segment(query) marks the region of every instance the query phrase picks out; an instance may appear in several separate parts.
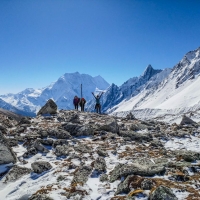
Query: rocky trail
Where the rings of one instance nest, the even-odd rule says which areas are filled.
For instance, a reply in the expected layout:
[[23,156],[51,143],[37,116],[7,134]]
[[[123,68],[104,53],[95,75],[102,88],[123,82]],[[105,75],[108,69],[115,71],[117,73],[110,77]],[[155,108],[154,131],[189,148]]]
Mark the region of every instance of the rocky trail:
[[0,113],[0,195],[1,199],[10,200],[59,200],[70,199],[77,200],[81,199],[94,200],[104,200],[108,199],[115,200],[149,200],[196,200],[200,199],[200,124],[197,123],[184,116],[181,124],[169,124],[162,122],[149,120],[145,121],[137,119],[131,114],[123,118],[86,112],[61,110],[52,115],[39,115],[34,118],[21,118],[19,121],[3,113]]

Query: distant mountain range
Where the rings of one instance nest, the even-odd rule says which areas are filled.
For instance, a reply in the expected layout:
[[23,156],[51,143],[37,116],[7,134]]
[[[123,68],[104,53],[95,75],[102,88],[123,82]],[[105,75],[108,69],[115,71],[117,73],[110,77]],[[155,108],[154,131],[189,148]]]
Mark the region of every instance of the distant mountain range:
[[178,64],[171,69],[158,70],[149,65],[141,76],[131,78],[120,86],[113,84],[109,85],[101,76],[93,77],[89,75],[76,73],[69,74],[65,74],[54,83],[45,88],[36,90],[34,89],[27,89],[17,94],[13,94],[1,95],[0,107],[5,107],[9,110],[15,110],[14,112],[19,113],[20,111],[34,115],[46,102],[50,97],[54,100],[60,109],[73,109],[72,99],[76,95],[80,96],[80,85],[83,84],[83,94],[87,101],[87,111],[94,111],[94,107],[95,101],[91,94],[94,91],[105,91],[101,101],[103,112],[119,116],[124,116],[128,113],[131,112],[139,118],[154,118],[162,120],[167,120],[171,122],[176,121],[184,113],[192,113],[193,118],[197,117],[198,110],[200,109],[200,92],[199,88],[200,82],[200,47],[198,49],[188,52]]
[[[59,109],[73,109],[73,99],[75,95],[80,97],[81,93],[81,83],[82,85],[82,91],[84,98],[88,101],[92,99],[93,97],[91,93],[98,89],[105,90],[109,87],[109,83],[107,82],[100,76],[93,77],[89,75],[77,73],[67,73],[60,77],[57,81],[42,89],[35,89],[29,88],[19,93],[15,94],[0,95],[1,102],[0,103],[0,107],[10,110],[14,111],[14,109],[21,111],[26,113],[26,115],[34,116],[39,109],[45,104],[48,99],[52,98],[57,104]],[[4,106],[5,102],[7,106]]]

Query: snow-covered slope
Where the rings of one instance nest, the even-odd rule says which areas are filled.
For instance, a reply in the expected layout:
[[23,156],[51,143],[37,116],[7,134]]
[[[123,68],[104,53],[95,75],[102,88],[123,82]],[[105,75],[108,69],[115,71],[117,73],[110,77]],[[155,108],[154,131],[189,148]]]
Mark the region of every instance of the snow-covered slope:
[[[128,111],[135,110],[140,117],[144,117],[144,110],[147,109],[152,111],[153,109],[158,111],[153,116],[157,116],[165,114],[178,114],[180,115],[186,112],[193,111],[197,111],[200,107],[200,92],[199,88],[200,84],[200,48],[191,51],[185,55],[183,59],[176,65],[168,76],[163,81],[159,83],[158,79],[164,72],[160,73],[153,77],[155,80],[153,81],[158,81],[156,88],[151,86],[152,82],[149,82],[145,88],[137,95],[128,100],[127,99],[120,103],[112,109],[113,113],[119,115]],[[141,116],[138,114],[140,109],[141,113]],[[147,114],[145,117],[149,118]],[[167,76],[165,74],[163,77]]]
[[26,113],[25,111],[17,109],[17,108],[8,103],[4,101],[0,98],[0,114],[1,112],[5,113],[7,111],[9,114],[9,111],[13,113],[15,113],[19,115],[28,116],[30,116],[30,113]]
[[[150,79],[159,74],[163,71],[161,70],[154,70],[150,64],[145,70],[143,74],[139,77],[135,77],[131,78],[124,83],[119,87],[117,85],[113,84],[110,86],[106,92],[102,97],[102,111],[105,112],[109,112],[109,110],[113,108],[113,107],[121,102],[125,99],[128,99],[138,94]],[[92,109],[94,106],[94,102],[90,102],[90,105],[89,110],[93,110]]]
[[34,113],[38,111],[40,107],[44,105],[48,99],[53,98],[57,105],[59,109],[69,109],[73,108],[73,104],[72,104],[74,96],[76,95],[80,96],[81,90],[81,85],[82,83],[83,95],[87,101],[91,100],[92,98],[91,92],[95,91],[96,89],[100,89],[104,90],[108,88],[109,84],[100,76],[93,77],[89,75],[77,73],[67,73],[60,77],[58,80],[47,87],[40,89],[34,90],[36,89],[29,88],[17,94],[13,94],[3,95],[0,96],[4,101],[16,107],[17,108],[30,113]]

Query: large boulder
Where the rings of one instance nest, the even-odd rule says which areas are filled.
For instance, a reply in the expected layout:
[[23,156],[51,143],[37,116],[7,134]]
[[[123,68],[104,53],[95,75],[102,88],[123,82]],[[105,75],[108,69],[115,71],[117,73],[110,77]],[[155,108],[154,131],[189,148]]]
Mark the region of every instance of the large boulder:
[[180,123],[180,125],[197,125],[197,123],[185,115],[184,114]]
[[7,140],[4,136],[2,132],[0,130],[0,165],[3,164],[14,163],[18,160],[17,159],[13,151],[12,152],[12,148],[9,145],[8,141]]
[[50,170],[52,167],[50,163],[45,161],[36,161],[38,162],[33,162],[31,165],[32,168],[35,173],[42,173],[42,172]]
[[41,108],[37,114],[37,115],[52,114],[56,114],[57,112],[57,106],[55,102],[51,99],[49,99],[45,105]]
[[150,198],[148,199],[153,200],[178,200],[178,198],[176,197],[171,189],[165,186],[161,185],[157,188],[156,188],[152,194],[150,194]]
[[19,179],[23,176],[31,173],[32,170],[28,168],[17,166],[13,166],[13,167],[6,175],[3,179],[3,182],[6,183],[15,181]]
[[47,196],[46,194],[34,194],[27,200],[54,200],[52,198]]
[[165,170],[166,161],[158,160],[154,160],[154,162],[148,159],[144,159],[142,158],[134,161],[133,164],[120,164],[115,167],[111,173],[110,180],[110,182],[113,182],[120,178],[125,177],[127,177],[128,175],[132,175],[149,176],[154,176],[152,175],[163,173]]
[[89,166],[80,166],[78,170],[77,169],[74,175],[74,177],[72,181],[72,184],[77,183],[81,183],[83,184],[87,182],[88,178],[92,171],[92,168]]

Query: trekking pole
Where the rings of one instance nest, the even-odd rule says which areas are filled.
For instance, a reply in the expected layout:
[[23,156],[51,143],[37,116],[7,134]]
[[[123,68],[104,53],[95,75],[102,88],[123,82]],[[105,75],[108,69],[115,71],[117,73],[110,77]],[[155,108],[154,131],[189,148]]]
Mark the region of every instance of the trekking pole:
[[81,100],[82,98],[82,83],[81,85]]

